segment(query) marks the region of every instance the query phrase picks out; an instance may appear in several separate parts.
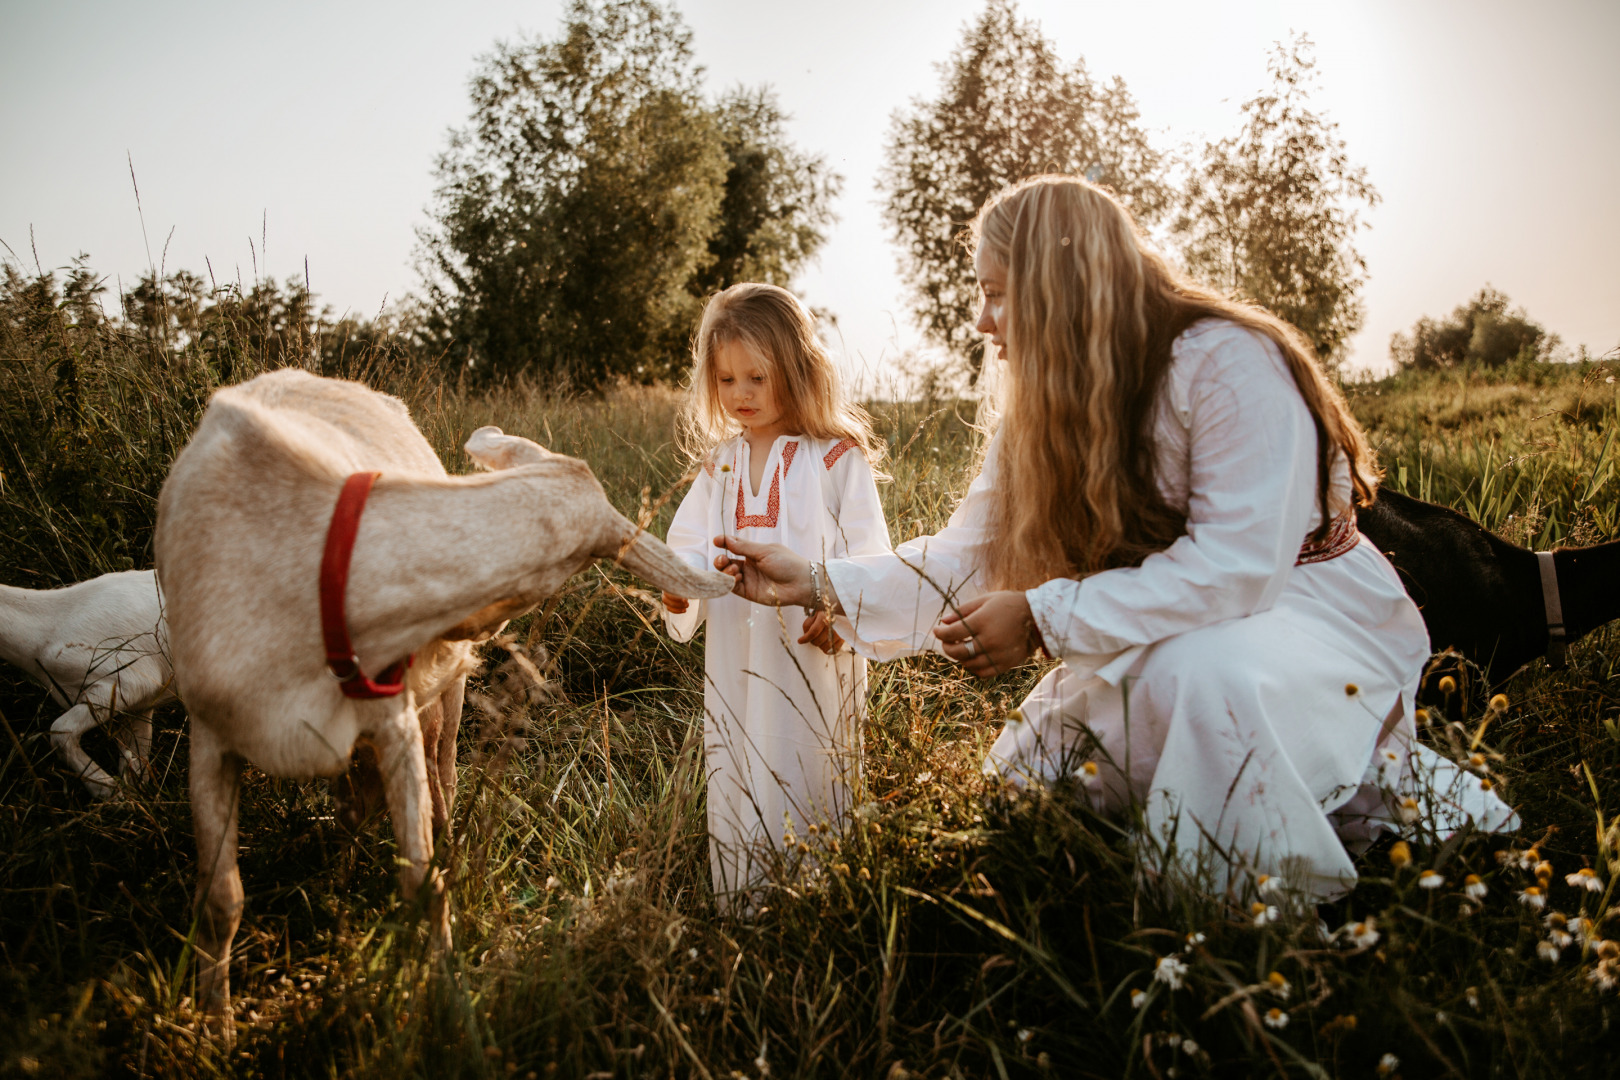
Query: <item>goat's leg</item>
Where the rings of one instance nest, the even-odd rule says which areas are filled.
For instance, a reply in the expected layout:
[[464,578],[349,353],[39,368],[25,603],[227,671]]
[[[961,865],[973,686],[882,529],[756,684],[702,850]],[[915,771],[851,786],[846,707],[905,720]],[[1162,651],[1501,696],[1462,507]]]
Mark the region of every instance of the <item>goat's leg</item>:
[[448,813],[438,774],[437,761],[443,724],[442,697],[435,699],[418,711],[417,716],[420,725],[430,802],[432,834],[436,837],[441,836],[448,817]]
[[82,700],[66,711],[52,724],[50,736],[52,745],[65,761],[68,767],[85,785],[90,794],[97,799],[104,799],[113,794],[115,785],[114,779],[83,751],[80,742],[81,736],[99,725],[98,712],[92,700]]
[[438,743],[438,752],[436,766],[440,790],[442,794],[446,819],[452,814],[457,784],[456,762],[457,740],[464,704],[466,677],[463,675],[452,683],[441,695],[442,721]]
[[400,856],[399,870],[402,895],[413,900],[424,885],[431,890],[428,908],[433,947],[447,949],[451,941],[443,875],[432,867],[433,841],[429,787],[421,731],[413,704],[407,700],[405,708],[395,711],[371,734]]
[[120,777],[132,777],[143,780],[150,772],[150,754],[153,732],[152,707],[128,713],[128,734],[133,746],[124,746],[120,743],[121,757],[119,771]]
[[191,726],[190,789],[198,858],[197,921],[195,944],[198,967],[198,1002],[211,1025],[216,1022],[228,1037],[233,1026],[229,1002],[229,965],[231,944],[241,918],[244,897],[237,861],[237,822],[241,760],[227,750],[208,726],[193,716]]

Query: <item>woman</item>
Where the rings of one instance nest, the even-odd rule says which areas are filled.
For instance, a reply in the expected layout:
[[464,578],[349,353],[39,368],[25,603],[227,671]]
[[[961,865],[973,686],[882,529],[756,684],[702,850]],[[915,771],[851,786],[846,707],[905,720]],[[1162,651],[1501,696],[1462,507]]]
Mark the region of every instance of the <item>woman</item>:
[[984,768],[1016,782],[1051,779],[1095,762],[1096,797],[1105,811],[1141,801],[1148,832],[1188,866],[1214,846],[1215,888],[1239,884],[1234,872],[1285,874],[1295,887],[1325,898],[1347,891],[1356,875],[1340,838],[1366,840],[1369,818],[1384,819],[1385,788],[1440,769],[1448,826],[1469,812],[1486,829],[1509,823],[1511,811],[1415,742],[1413,695],[1428,650],[1424,624],[1387,562],[1355,529],[1354,507],[1375,497],[1377,466],[1355,421],[1294,330],[1258,309],[1230,302],[1181,278],[1145,246],[1128,214],[1109,194],[1078,179],[1050,175],[1025,181],[990,201],[974,223],[975,263],[984,298],[979,324],[1005,363],[1002,415],[978,475],[944,530],[882,555],[811,564],[777,547],[734,541],[716,564],[740,578],[739,592],[756,602],[830,605],[854,647],[877,659],[933,647],[982,678],[1012,669],[1041,647],[1064,663],[1044,677],[997,739]]

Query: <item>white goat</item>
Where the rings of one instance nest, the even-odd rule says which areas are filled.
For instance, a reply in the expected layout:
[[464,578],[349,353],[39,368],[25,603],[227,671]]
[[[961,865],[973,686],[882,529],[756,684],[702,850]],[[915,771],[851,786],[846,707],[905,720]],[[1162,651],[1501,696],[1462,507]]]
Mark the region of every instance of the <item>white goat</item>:
[[172,672],[163,651],[161,603],[153,571],[125,571],[50,591],[0,586],[0,659],[15,665],[45,687],[66,710],[51,726],[51,742],[93,797],[104,798],[113,793],[115,780],[82,750],[80,738],[118,713],[128,716],[133,745],[121,747],[120,775],[143,775],[147,767],[152,733],[151,709],[172,697]]
[[[518,439],[482,431],[474,449],[488,460],[522,464],[490,474],[449,477],[399,400],[355,384],[283,370],[216,393],[191,442],[177,459],[161,493],[156,538],[157,570],[164,592],[176,686],[191,718],[190,785],[199,861],[198,905],[199,1002],[229,1030],[229,949],[242,912],[243,892],[237,865],[237,796],[244,761],[283,778],[341,774],[359,742],[375,753],[399,851],[402,892],[409,898],[427,884],[433,944],[445,948],[451,939],[441,877],[432,871],[431,792],[418,713],[458,706],[475,647],[513,616],[533,608],[596,557],[612,558],[661,588],[683,596],[716,597],[732,588],[725,574],[695,571],[613,509],[586,464]],[[380,472],[358,525],[346,589],[346,625],[360,669],[373,674],[414,654],[403,694],[368,701],[346,697],[326,666],[319,595],[324,542],[344,480],[358,472]]]

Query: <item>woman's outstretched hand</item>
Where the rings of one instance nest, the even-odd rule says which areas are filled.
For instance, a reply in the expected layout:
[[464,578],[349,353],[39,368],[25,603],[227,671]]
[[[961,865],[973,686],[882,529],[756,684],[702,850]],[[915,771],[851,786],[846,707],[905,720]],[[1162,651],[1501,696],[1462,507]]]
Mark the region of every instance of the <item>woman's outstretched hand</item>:
[[738,582],[733,594],[755,603],[774,606],[796,605],[809,608],[812,596],[809,561],[781,545],[752,543],[731,537],[716,536],[713,543],[728,553],[716,556],[715,565],[717,569],[730,575]]
[[985,678],[1004,673],[1027,661],[1040,643],[1039,632],[1025,594],[1020,591],[999,591],[989,593],[960,605],[955,612],[948,613],[931,631],[942,644],[942,652],[977,677]]

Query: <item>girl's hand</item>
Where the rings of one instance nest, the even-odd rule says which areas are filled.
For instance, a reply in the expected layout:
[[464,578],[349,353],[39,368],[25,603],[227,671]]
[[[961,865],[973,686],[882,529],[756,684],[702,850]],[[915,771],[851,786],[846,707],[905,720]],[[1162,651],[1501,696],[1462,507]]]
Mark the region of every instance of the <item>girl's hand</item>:
[[663,607],[669,612],[677,615],[685,613],[690,605],[688,599],[676,596],[666,591],[661,596]]
[[1028,660],[1041,640],[1026,595],[1020,591],[999,591],[989,593],[959,606],[960,618],[955,611],[947,614],[931,631],[942,644],[944,654],[977,677],[986,678],[1006,672]]
[[715,567],[739,581],[733,593],[755,603],[774,606],[794,605],[807,608],[811,606],[812,595],[809,562],[782,545],[754,543],[724,536],[715,536],[714,545],[741,559],[733,559],[724,554],[715,557]]
[[813,644],[829,655],[836,655],[845,645],[844,639],[834,630],[831,617],[824,611],[816,611],[807,616],[803,624],[804,634],[797,641],[802,644]]

